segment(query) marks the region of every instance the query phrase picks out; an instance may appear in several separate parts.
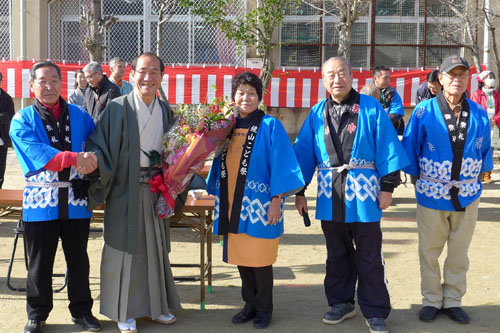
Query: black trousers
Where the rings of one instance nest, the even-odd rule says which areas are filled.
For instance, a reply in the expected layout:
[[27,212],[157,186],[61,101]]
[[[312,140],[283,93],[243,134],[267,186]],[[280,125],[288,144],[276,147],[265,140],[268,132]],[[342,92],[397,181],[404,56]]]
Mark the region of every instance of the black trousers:
[[326,241],[327,250],[326,273],[324,284],[327,299],[330,306],[337,304],[350,302],[354,304],[354,298],[356,283],[358,283],[357,298],[363,315],[367,318],[377,317],[387,319],[391,309],[386,277],[385,276],[384,261],[381,250],[382,240],[382,233],[380,227],[380,222],[362,223],[340,223],[329,221],[322,221],[322,228]]
[[3,185],[5,172],[6,168],[6,164],[7,158],[8,147],[4,145],[3,145],[1,146],[0,147],[0,189],[1,189]]
[[273,272],[272,265],[268,266],[262,267],[255,267],[237,266],[239,271],[242,282],[242,287],[241,291],[243,300],[247,303],[254,309],[259,312],[267,312],[272,313],[273,309],[272,293],[273,287]]
[[93,303],[89,286],[89,260],[87,252],[90,219],[73,219],[69,220],[57,220],[38,222],[24,222],[24,234],[27,244],[29,260],[27,279],[27,309],[28,319],[46,320],[53,307],[53,300],[52,281],[53,267],[59,238],[61,238],[62,246],[67,266],[69,309],[72,317],[80,317],[91,313]]

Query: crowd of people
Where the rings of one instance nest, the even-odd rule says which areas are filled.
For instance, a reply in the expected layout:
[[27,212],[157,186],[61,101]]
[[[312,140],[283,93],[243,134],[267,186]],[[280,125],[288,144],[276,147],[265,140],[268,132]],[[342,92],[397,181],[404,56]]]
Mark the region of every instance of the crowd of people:
[[[214,232],[223,237],[223,261],[237,266],[240,275],[243,308],[230,319],[235,326],[251,321],[256,329],[265,329],[271,324],[273,309],[273,265],[277,258],[280,237],[284,231],[284,200],[293,195],[298,215],[307,216],[309,208],[305,194],[313,176],[317,174],[318,186],[315,210],[326,241],[327,256],[324,289],[329,310],[323,316],[323,324],[336,325],[356,315],[355,295],[370,332],[388,332],[387,319],[391,311],[382,247],[381,212],[391,205],[393,191],[400,183],[401,170],[409,174],[415,187],[422,301],[418,319],[431,323],[440,312],[463,325],[470,321],[460,302],[466,291],[467,255],[477,217],[483,181],[490,182],[493,167],[492,148],[499,148],[500,100],[493,72],[485,71],[478,76],[480,87],[469,100],[466,93],[471,68],[465,59],[455,55],[445,59],[438,70],[430,72],[425,83],[418,89],[417,104],[406,126],[403,121],[404,110],[400,96],[390,84],[390,69],[380,65],[373,70],[373,82],[358,92],[354,89],[352,67],[347,59],[340,57],[329,58],[322,66],[322,77],[329,96],[311,108],[293,145],[280,121],[258,109],[263,97],[262,81],[254,74],[245,71],[232,79],[231,94],[237,117],[228,143],[214,159],[205,190],[216,197]],[[152,167],[148,152],[163,149],[163,137],[175,120],[169,104],[157,97],[165,68],[162,60],[153,53],[142,53],[131,62],[134,86],[123,79],[126,61],[114,57],[110,62],[111,75],[108,80],[99,63],[91,62],[75,73],[75,89],[66,102],[61,96],[61,70],[49,60],[36,63],[30,71],[30,87],[35,97],[34,104],[15,113],[11,98],[1,89],[0,150],[0,186],[2,181],[7,147],[12,143],[26,180],[23,202],[23,216],[29,261],[26,296],[28,320],[24,333],[40,333],[52,308],[52,270],[59,238],[67,263],[69,309],[73,321],[87,331],[98,331],[101,323],[92,313],[87,246],[92,209],[105,203],[103,245],[100,273],[100,313],[116,322],[120,332],[137,332],[136,319],[145,317],[167,326],[178,320],[170,310],[179,310],[181,306],[169,263],[170,239],[168,219],[161,219],[153,210],[160,194],[150,191],[149,180],[161,171]],[[445,245],[448,250],[442,273],[438,261]]]

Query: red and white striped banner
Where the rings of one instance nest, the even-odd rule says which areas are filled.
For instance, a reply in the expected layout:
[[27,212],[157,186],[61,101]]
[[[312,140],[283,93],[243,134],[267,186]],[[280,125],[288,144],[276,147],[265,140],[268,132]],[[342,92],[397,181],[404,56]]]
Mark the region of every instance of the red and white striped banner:
[[[233,76],[247,70],[259,74],[261,69],[253,69],[236,67],[166,66],[162,86],[171,104],[197,104],[212,100],[216,97],[225,96],[230,100],[231,88],[231,80]],[[272,107],[295,108],[309,108],[328,95],[322,81],[320,70],[279,70],[274,71],[271,81],[264,98],[265,105]],[[3,74],[1,87],[13,97],[24,98],[34,98],[33,94],[30,90],[29,85],[30,69],[34,62],[29,61],[7,61],[0,63],[0,70]],[[391,74],[391,86],[395,87],[403,100],[404,106],[413,106],[418,86],[426,80],[426,76],[429,70],[394,70]],[[77,69],[81,69],[84,65],[71,63],[57,63],[62,72],[62,89],[61,94],[64,99],[74,90],[74,74]],[[353,72],[353,88],[358,90],[368,83],[372,83],[371,71],[358,70]],[[476,71],[473,67],[469,88],[469,93],[477,89]],[[125,75],[133,83],[130,66],[128,66]],[[104,65],[103,70],[109,73],[109,67]]]

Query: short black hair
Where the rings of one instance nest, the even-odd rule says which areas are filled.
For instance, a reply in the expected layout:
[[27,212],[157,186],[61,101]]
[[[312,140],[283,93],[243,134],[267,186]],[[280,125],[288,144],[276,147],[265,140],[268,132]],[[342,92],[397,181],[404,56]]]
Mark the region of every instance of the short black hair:
[[260,102],[262,99],[263,89],[263,85],[261,80],[258,76],[253,73],[246,71],[235,76],[232,81],[232,85],[231,98],[234,102],[236,92],[239,86],[245,84],[251,85],[252,87],[256,89],[257,94]]
[[133,71],[135,72],[136,67],[138,59],[143,56],[149,56],[154,57],[158,59],[160,63],[160,70],[162,74],[164,73],[164,69],[165,67],[163,62],[162,59],[155,54],[151,52],[146,52],[137,56],[132,60],[131,65]]
[[388,71],[390,70],[387,66],[383,65],[378,66],[374,67],[373,71],[372,72],[372,77],[374,77],[380,73],[380,72],[384,71]]
[[436,69],[434,70],[433,70],[427,74],[427,81],[430,82],[434,82],[438,81],[438,75],[440,72],[440,71]]
[[36,79],[36,70],[40,68],[48,67],[52,67],[56,69],[59,79],[62,80],[62,76],[60,68],[57,65],[50,61],[41,61],[32,66],[31,70],[30,71],[30,80],[33,81]]

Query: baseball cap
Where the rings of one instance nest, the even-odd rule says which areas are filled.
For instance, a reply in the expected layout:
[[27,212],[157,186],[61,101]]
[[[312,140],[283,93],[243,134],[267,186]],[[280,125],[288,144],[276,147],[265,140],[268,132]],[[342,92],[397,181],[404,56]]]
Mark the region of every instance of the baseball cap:
[[452,55],[448,57],[442,62],[442,63],[440,67],[440,72],[442,72],[446,73],[450,71],[459,66],[465,67],[470,70],[470,66],[468,62],[463,58],[457,55]]

